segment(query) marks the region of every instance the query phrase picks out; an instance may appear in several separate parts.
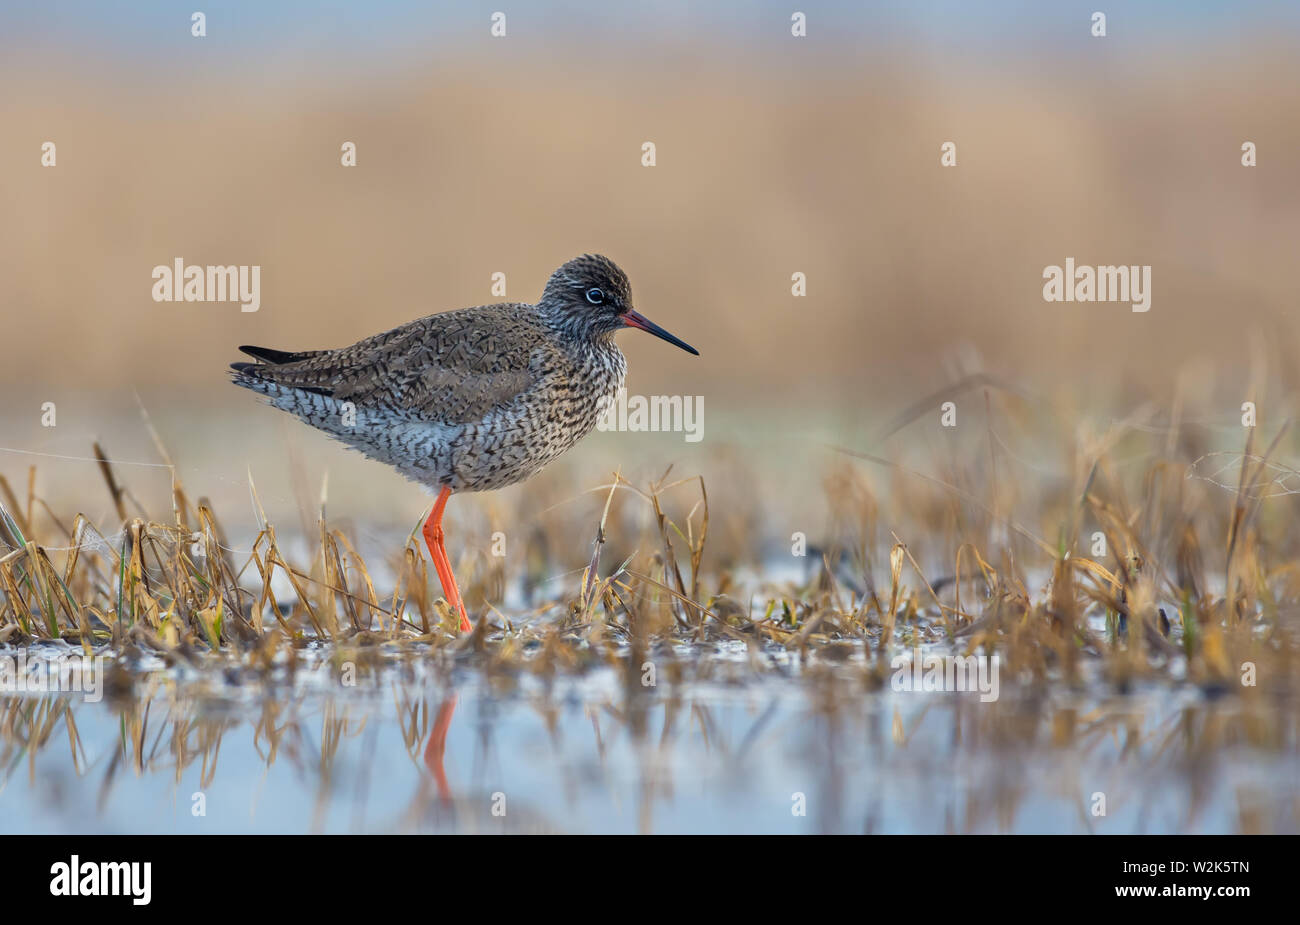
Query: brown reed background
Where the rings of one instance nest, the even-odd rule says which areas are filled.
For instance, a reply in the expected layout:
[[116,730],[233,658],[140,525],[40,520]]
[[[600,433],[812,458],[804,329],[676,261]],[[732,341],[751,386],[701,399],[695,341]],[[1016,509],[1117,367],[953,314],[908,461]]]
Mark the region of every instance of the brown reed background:
[[[473,41],[456,50],[371,55],[369,65],[335,72],[324,52],[249,66],[247,57],[194,51],[193,59],[133,60],[126,50],[69,47],[54,36],[0,60],[1,171],[7,220],[0,224],[0,276],[5,282],[0,446],[86,456],[95,437],[118,459],[159,461],[137,407],[144,405],[194,491],[245,509],[250,466],[268,505],[304,505],[328,469],[332,512],[405,524],[422,501],[409,485],[270,411],[226,383],[224,369],[242,342],[300,349],[343,344],[425,313],[490,301],[489,274],[507,272],[510,299],[533,300],[553,266],[582,251],[604,251],[629,270],[640,310],[702,349],[698,360],[631,332],[623,337],[633,393],[704,395],[706,439],[697,446],[674,434],[596,436],[551,474],[556,499],[599,483],[615,466],[645,478],[674,463],[679,474],[704,474],[720,491],[739,465],[756,474],[744,487],[799,511],[820,497],[830,443],[880,451],[879,434],[899,412],[979,369],[1057,406],[1066,423],[1106,422],[1150,400],[1156,421],[1180,401],[1186,416],[1229,431],[1206,449],[1239,449],[1238,406],[1247,396],[1261,399],[1261,422],[1275,429],[1292,410],[1296,244],[1300,239],[1300,80],[1288,43],[1260,28],[1226,43],[1207,37],[1157,43],[1067,44],[1065,51],[944,57],[921,39],[884,48],[823,50],[791,41],[749,49],[717,39],[624,36],[586,66],[580,39]],[[1071,256],[1079,262],[1153,265],[1152,311],[1139,315],[1118,304],[1045,304],[1041,269]],[[180,256],[190,263],[262,265],[262,310],[242,315],[235,304],[152,302],[150,269]],[[44,495],[95,515],[108,509],[86,464],[0,453],[0,470],[20,484],[38,462]],[[936,409],[894,440],[931,459]],[[167,478],[139,469],[135,490],[165,502]],[[356,169],[339,167],[339,145],[350,139],[360,148]],[[957,142],[959,167],[940,169],[939,144]],[[1260,167],[1239,166],[1241,141],[1259,145]],[[38,166],[42,141],[58,143],[58,168]],[[808,273],[808,298],[790,296],[790,273]],[[640,144],[657,143],[659,166],[640,167]],[[975,389],[963,409],[983,425],[983,399]],[[43,401],[58,405],[58,427],[39,425]],[[1025,453],[1055,435],[1026,431]]]

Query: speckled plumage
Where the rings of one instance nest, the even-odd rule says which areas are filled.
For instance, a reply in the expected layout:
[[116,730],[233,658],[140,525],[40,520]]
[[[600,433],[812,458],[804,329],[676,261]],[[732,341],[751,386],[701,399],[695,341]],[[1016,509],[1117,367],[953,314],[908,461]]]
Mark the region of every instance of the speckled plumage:
[[[476,491],[500,488],[528,478],[588,434],[623,383],[627,363],[612,337],[621,327],[649,325],[648,330],[694,352],[632,311],[630,288],[625,274],[608,258],[588,254],[565,264],[552,275],[539,302],[488,305],[429,315],[340,349],[289,353],[253,346],[240,349],[265,362],[232,364],[234,383],[266,395],[267,401],[434,490]],[[603,303],[595,306],[586,295],[595,290],[603,294]]]

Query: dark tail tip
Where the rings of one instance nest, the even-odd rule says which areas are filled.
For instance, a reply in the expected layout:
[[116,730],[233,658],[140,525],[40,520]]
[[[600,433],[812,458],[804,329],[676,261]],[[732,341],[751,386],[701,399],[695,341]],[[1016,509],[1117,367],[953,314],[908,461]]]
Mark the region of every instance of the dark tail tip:
[[294,361],[302,356],[303,354],[250,345],[242,345],[238,349],[242,352],[257,359],[273,364],[282,364]]

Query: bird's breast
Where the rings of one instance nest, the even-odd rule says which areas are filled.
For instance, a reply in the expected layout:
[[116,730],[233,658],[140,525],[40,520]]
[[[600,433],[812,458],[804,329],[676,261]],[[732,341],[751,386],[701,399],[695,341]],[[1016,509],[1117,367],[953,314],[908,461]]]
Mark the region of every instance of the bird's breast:
[[497,488],[528,478],[574,445],[595,428],[599,418],[609,410],[624,382],[626,362],[616,347],[611,351],[594,351],[558,364],[539,379],[535,387],[520,395],[517,400],[484,416],[480,421],[467,425],[454,451],[453,468],[455,472],[453,489],[482,490]]

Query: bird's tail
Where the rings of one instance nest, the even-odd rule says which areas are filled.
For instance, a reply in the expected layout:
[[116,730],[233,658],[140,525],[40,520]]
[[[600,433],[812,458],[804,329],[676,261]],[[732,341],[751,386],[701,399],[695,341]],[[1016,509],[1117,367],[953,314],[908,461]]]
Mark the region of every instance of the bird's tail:
[[[262,362],[238,362],[230,364],[233,382],[242,387],[265,393],[271,391],[274,386],[291,384],[280,380],[294,378],[290,372],[280,368],[319,356],[327,351],[307,351],[293,352],[242,344],[238,350]],[[293,382],[292,387],[302,391],[329,395],[329,389]]]

